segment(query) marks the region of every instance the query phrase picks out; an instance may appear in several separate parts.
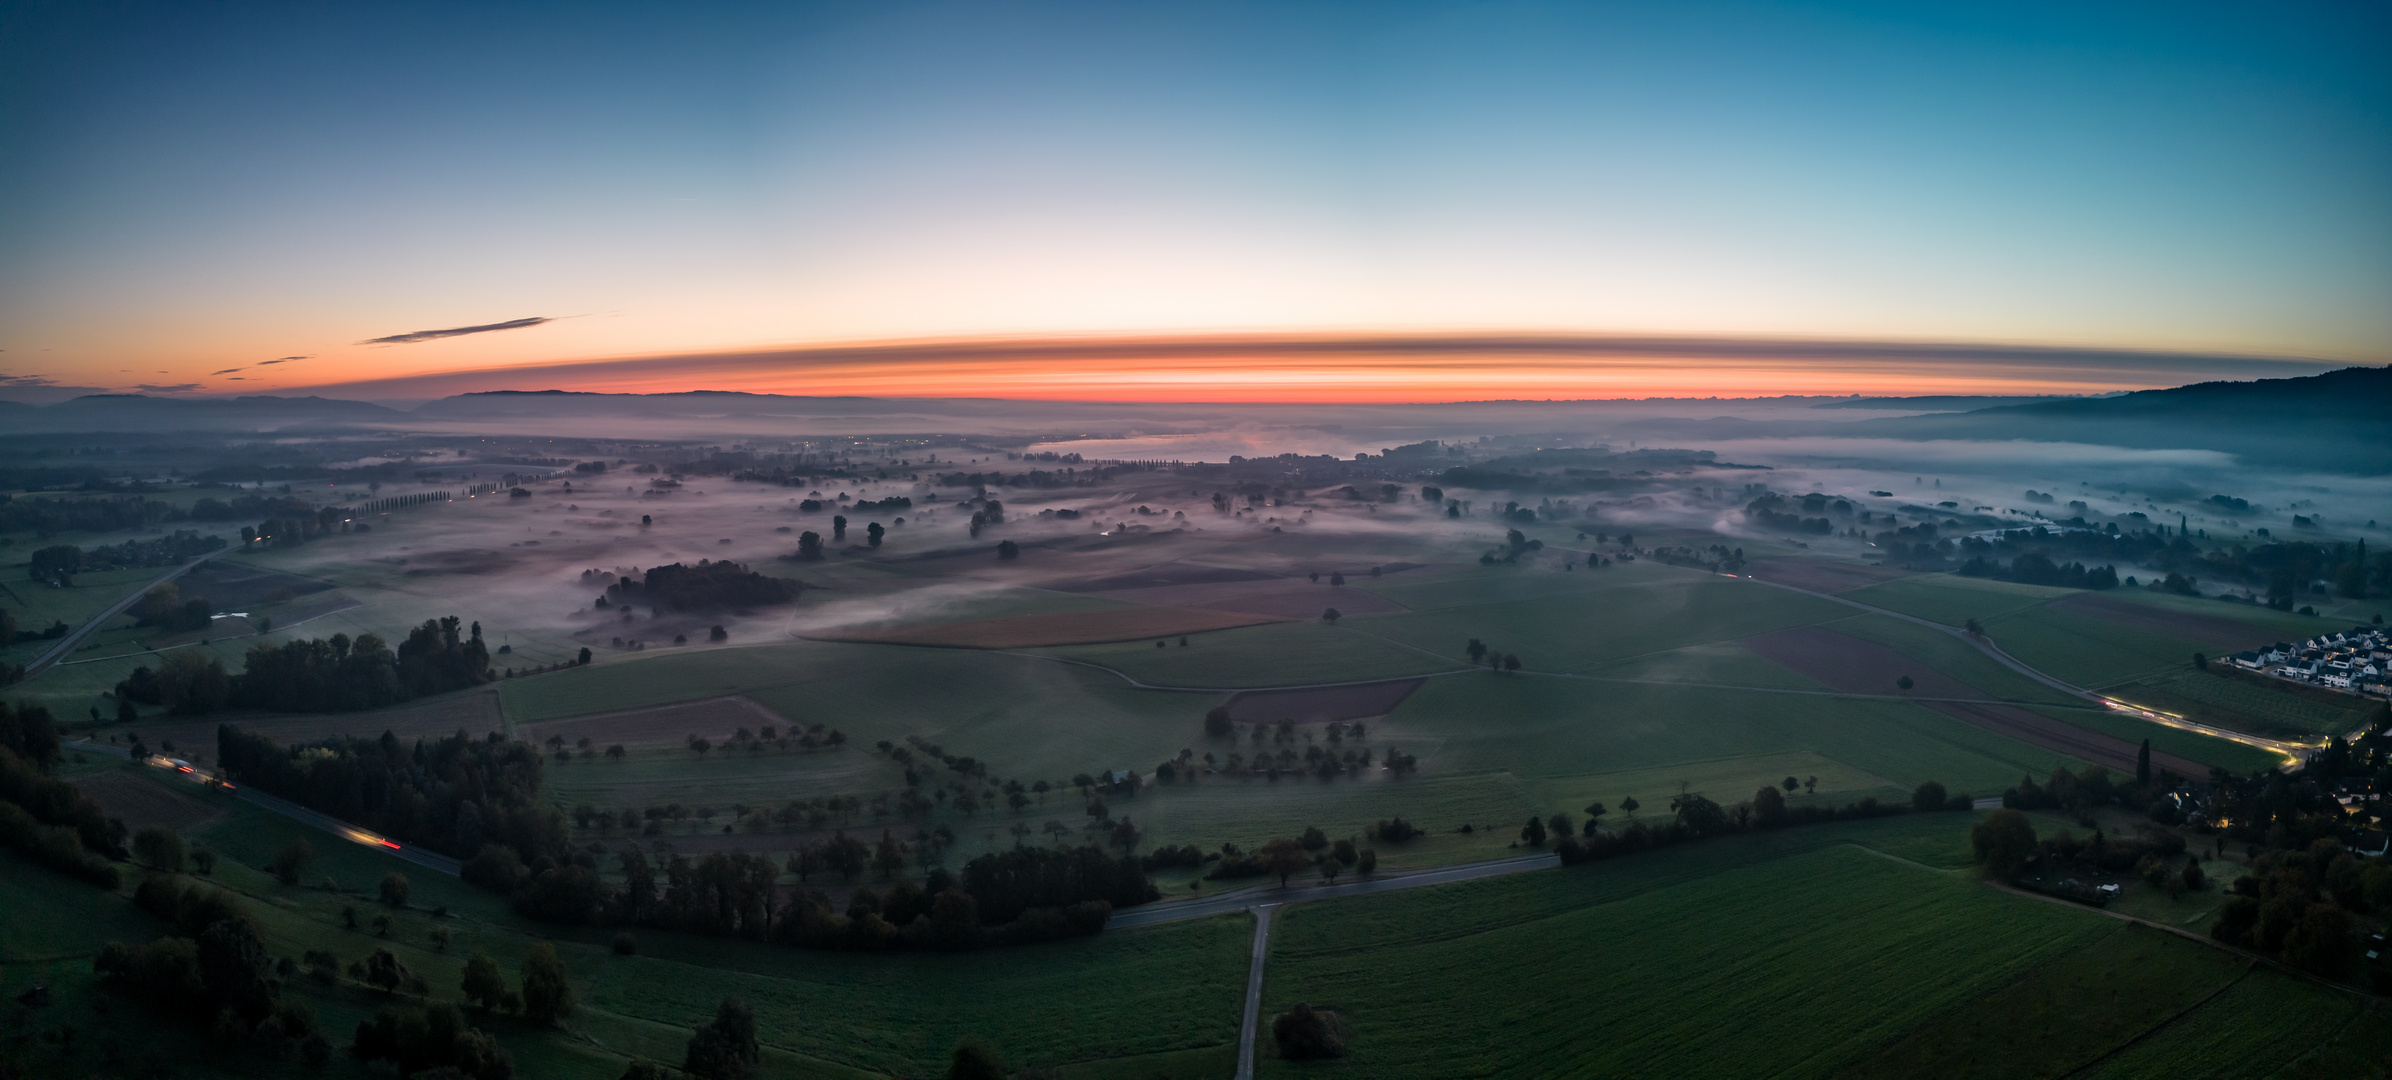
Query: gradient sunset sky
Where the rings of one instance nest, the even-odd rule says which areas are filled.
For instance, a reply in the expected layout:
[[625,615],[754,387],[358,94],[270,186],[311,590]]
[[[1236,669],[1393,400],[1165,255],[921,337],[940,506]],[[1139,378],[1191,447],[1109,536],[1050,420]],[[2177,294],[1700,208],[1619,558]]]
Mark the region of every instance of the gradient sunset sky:
[[2392,362],[2392,10],[2380,4],[2154,5],[1346,4],[27,4],[0,9],[0,397],[62,387],[409,398],[500,387],[1185,400],[1430,400],[1800,393],[2081,392]]

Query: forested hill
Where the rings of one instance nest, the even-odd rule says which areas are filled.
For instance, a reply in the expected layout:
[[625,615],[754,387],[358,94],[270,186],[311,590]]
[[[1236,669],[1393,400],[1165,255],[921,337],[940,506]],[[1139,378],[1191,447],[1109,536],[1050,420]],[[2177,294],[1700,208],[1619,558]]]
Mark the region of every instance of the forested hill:
[[1845,431],[1895,438],[2018,439],[2079,442],[2143,448],[2208,449],[2236,454],[2253,461],[2341,473],[2378,474],[2392,469],[2392,365],[2378,368],[2349,368],[2307,377],[2199,384],[2102,398],[2075,399],[1993,407],[1965,413],[1891,418],[1850,425]]

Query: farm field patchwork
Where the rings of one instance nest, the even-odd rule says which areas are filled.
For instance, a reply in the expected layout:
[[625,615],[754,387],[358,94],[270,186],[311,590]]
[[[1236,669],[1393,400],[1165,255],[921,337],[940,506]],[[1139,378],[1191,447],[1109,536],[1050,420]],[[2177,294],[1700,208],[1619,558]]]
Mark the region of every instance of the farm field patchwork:
[[1875,613],[1862,613],[1821,625],[1834,632],[1886,646],[1916,662],[1959,681],[1989,698],[2008,701],[2066,703],[2080,700],[2008,668],[1969,643],[1927,627]]
[[2090,617],[2041,606],[2005,614],[1984,622],[1986,633],[2005,652],[2025,663],[2058,678],[2088,689],[2105,688],[2190,664],[2192,656],[2205,647],[2184,640],[2115,625]]
[[1016,616],[974,621],[929,623],[873,629],[813,631],[808,636],[819,640],[979,649],[1032,648],[1154,639],[1280,621],[1285,616],[1206,608],[1154,606],[1143,606]]
[[1458,640],[1425,653],[1373,636],[1382,618],[1332,626],[1316,621],[1270,623],[1190,637],[1191,646],[1156,649],[1150,641],[1038,650],[1044,655],[1099,664],[1150,685],[1237,688],[1288,686],[1396,678],[1465,668],[1469,664]]

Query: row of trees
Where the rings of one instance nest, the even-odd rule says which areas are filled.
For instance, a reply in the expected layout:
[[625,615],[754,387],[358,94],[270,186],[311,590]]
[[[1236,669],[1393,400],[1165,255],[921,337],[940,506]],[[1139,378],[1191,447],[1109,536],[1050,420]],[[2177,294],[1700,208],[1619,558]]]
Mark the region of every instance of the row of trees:
[[[1658,822],[1635,821],[1613,832],[1598,826],[1607,809],[1602,803],[1590,804],[1581,835],[1573,835],[1572,818],[1562,813],[1545,819],[1531,818],[1522,829],[1522,841],[1536,847],[1552,836],[1554,849],[1565,865],[1623,856],[1646,850],[1726,835],[1838,821],[1862,820],[1912,812],[1964,812],[1973,808],[1973,799],[1965,793],[1947,791],[1939,781],[1920,783],[1907,803],[1883,803],[1871,796],[1842,806],[1790,804],[1785,797],[1801,785],[1791,775],[1780,785],[1763,786],[1747,801],[1725,807],[1699,793],[1685,792],[1669,800],[1670,819]],[[1633,799],[1622,802],[1632,813]]]
[[[495,844],[466,866],[467,879],[512,896],[519,910],[531,917],[572,925],[646,926],[819,949],[956,949],[1099,933],[1114,907],[1146,903],[1159,896],[1135,856],[1108,856],[1095,847],[1019,848],[974,858],[958,875],[933,868],[921,884],[899,878],[913,850],[886,830],[877,845],[840,834],[821,844],[806,845],[780,863],[767,856],[716,852],[695,859],[667,851],[654,861],[635,847],[617,853],[621,884],[605,883],[582,851],[544,867],[527,866]],[[816,873],[838,873],[851,881],[874,868],[890,883],[883,892],[859,888],[842,910],[806,881]],[[781,884],[784,872],[799,879],[793,888]]]
[[231,676],[216,659],[193,649],[169,653],[156,672],[140,666],[116,687],[120,700],[162,705],[176,715],[206,715],[230,706],[289,712],[327,712],[371,709],[491,681],[488,650],[477,622],[463,635],[458,617],[449,616],[414,627],[395,653],[374,633],[253,645],[245,656],[243,674]]
[[701,560],[695,567],[677,563],[650,568],[639,581],[626,577],[607,585],[605,600],[620,604],[645,603],[662,610],[685,611],[709,611],[770,606],[796,601],[803,587],[798,581],[759,574],[737,562]]

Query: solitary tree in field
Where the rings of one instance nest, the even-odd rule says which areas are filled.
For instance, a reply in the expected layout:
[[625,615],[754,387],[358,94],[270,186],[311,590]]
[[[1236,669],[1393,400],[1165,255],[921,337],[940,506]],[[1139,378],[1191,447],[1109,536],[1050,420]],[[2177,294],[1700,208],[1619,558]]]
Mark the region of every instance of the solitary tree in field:
[[1896,684],[1899,689],[1906,691],[1912,689],[1915,684],[1911,676],[1906,674],[1901,676],[1896,680]]
[[2036,847],[2036,837],[2031,821],[2020,811],[2005,808],[1993,811],[1971,828],[1971,842],[1976,858],[1997,876],[2007,878],[2015,875]]
[[1204,722],[1206,734],[1210,737],[1218,738],[1234,735],[1234,724],[1226,706],[1215,706],[1207,712]]
[[695,1029],[686,1047],[683,1073],[702,1080],[744,1080],[754,1074],[760,1057],[754,1016],[751,1009],[739,998],[725,998],[719,1003],[717,1013],[711,1022]]
[[611,760],[621,762],[627,755],[627,750],[623,744],[610,744],[605,751],[605,755]]
[[1790,775],[1783,780],[1781,785],[1786,793],[1790,794],[1798,789],[1801,785],[1800,779]]
[[409,882],[404,875],[394,871],[386,874],[379,884],[379,893],[381,901],[388,906],[402,908],[407,906],[410,890]]
[[184,869],[185,851],[181,838],[172,831],[156,826],[147,826],[140,830],[134,838],[132,847],[136,858],[146,866],[168,873],[179,873]]
[[1548,834],[1546,824],[1539,818],[1531,816],[1521,830],[1520,835],[1522,841],[1530,846],[1542,846]]
[[1965,624],[1965,632],[1972,637],[1983,637],[1983,630],[1978,618],[1968,618]]
[[886,529],[878,522],[872,522],[867,525],[867,541],[870,546],[876,548],[882,545]]
[[467,962],[464,969],[461,988],[465,999],[486,1011],[498,1009],[506,997],[506,989],[500,968],[492,958],[482,953],[475,953]]
[[315,858],[312,846],[303,838],[296,839],[278,851],[272,863],[275,874],[286,886],[297,885],[306,866]]
[[1326,608],[1321,617],[1323,622],[1333,625],[1341,618],[1341,613],[1334,607]]
[[1804,786],[1806,794],[1815,794],[1816,786],[1819,780],[1815,775],[1805,779]]
[[534,944],[522,960],[520,979],[525,1019],[538,1026],[548,1026],[571,1014],[574,1006],[573,991],[553,945],[543,941]]
[[1506,654],[1503,658],[1503,669],[1507,672],[1516,672],[1522,665],[1516,654]]
[[2148,785],[2151,778],[2151,744],[2149,739],[2144,739],[2138,751],[2136,766],[2136,782],[2138,787]]
[[1640,806],[1639,802],[1632,796],[1624,797],[1621,803],[1621,807],[1622,811],[1628,814],[1632,819],[1636,811]]

